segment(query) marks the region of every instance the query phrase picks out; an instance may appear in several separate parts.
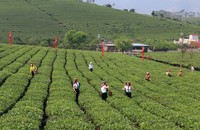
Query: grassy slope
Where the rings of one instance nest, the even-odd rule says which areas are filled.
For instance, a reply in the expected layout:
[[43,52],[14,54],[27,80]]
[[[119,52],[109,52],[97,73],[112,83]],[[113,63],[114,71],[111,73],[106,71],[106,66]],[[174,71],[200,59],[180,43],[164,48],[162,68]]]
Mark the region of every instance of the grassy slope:
[[[182,60],[181,53],[179,52],[158,52],[154,53],[149,53],[145,55],[148,55],[153,59],[167,62],[173,64],[181,64],[181,58]],[[185,54],[184,52],[183,61],[183,65],[188,67],[188,68],[192,67],[190,66],[193,65],[198,68],[200,68],[200,60],[199,62],[200,53],[198,52],[186,52]]]
[[84,31],[93,36],[97,37],[97,34],[100,33],[102,37],[113,38],[117,34],[124,34],[129,35],[133,37],[148,38],[177,38],[180,32],[193,33],[199,30],[198,26],[194,26],[183,23],[165,20],[160,20],[160,19],[145,15],[141,15],[132,13],[109,8],[105,7],[78,2],[74,0],[16,0],[18,1],[12,0],[9,1],[3,0],[0,3],[0,18],[1,16],[0,25],[1,23],[0,29],[2,30],[0,33],[0,40],[7,41],[7,36],[9,31],[14,31],[14,37],[19,36],[23,39],[30,37],[44,38],[47,37],[51,38],[55,35],[63,36],[66,31],[70,29],[75,29]]
[[0,30],[1,28],[0,36],[0,40],[4,40],[3,41],[7,40],[7,38],[8,32],[13,31],[13,33],[15,37],[20,36],[23,40],[23,38],[34,37],[49,37],[53,36],[58,33],[58,32],[63,30],[60,26],[53,21],[48,15],[42,12],[33,6],[29,4],[23,0],[17,0],[19,1],[12,0],[6,1],[8,0],[3,0],[1,1],[0,2],[0,18],[1,16],[0,25],[1,23]]
[[188,17],[190,18],[185,18],[184,20],[192,24],[200,25],[200,17]]

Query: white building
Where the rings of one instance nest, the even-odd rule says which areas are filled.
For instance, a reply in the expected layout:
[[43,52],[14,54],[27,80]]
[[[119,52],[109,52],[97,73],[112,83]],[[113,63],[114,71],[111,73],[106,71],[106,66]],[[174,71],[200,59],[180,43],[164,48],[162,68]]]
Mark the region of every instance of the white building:
[[190,35],[189,36],[189,44],[192,42],[198,42],[199,40],[198,39],[198,35],[196,34],[192,34]]
[[180,37],[178,41],[174,41],[174,43],[179,44],[183,44],[181,43],[186,44],[191,44],[191,42],[198,42],[199,41],[198,36],[197,34],[193,34],[189,35],[189,37],[181,38]]
[[181,44],[183,43],[184,44],[189,44],[189,39],[187,38],[179,38],[179,41],[176,43]]

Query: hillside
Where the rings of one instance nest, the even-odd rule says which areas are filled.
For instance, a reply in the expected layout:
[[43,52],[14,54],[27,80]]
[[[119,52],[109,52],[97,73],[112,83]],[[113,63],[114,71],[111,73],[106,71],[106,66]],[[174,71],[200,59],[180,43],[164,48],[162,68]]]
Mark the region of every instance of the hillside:
[[196,51],[196,52],[188,50],[182,57],[182,53],[178,52],[161,52],[149,53],[146,55],[150,56],[151,59],[161,61],[159,62],[164,62],[168,64],[177,65],[175,66],[180,66],[181,64],[181,62],[183,66],[189,68],[190,70],[191,65],[195,66],[196,69],[200,70],[200,60],[199,62],[200,57],[200,53],[199,53],[200,51]]
[[97,34],[101,34],[101,37],[105,37],[106,39],[110,39],[114,38],[118,34],[128,35],[133,38],[149,38],[154,39],[156,38],[173,39],[177,38],[180,32],[184,32],[186,34],[197,32],[199,32],[200,28],[196,26],[182,22],[172,21],[164,19],[155,18],[151,16],[137,14],[105,7],[90,4],[79,2],[75,0],[40,0],[0,0],[0,18],[1,16],[0,25],[0,42],[7,42],[7,37],[9,32],[12,31],[15,38],[14,42],[18,41],[18,42],[22,41],[25,43],[31,39],[29,38],[34,38],[37,40],[52,38],[57,34],[61,40],[63,36],[69,29],[74,29],[83,31],[89,34],[90,38],[97,38]]
[[183,19],[189,23],[199,26],[200,24],[200,17],[191,17]]
[[[199,71],[191,72],[183,68],[183,76],[179,77],[176,75],[180,68],[155,62],[150,60],[143,61],[139,58],[117,53],[105,53],[104,59],[101,58],[101,53],[99,52],[72,50],[48,48],[47,47],[14,45],[11,47],[5,44],[0,44],[0,126],[1,130],[8,130],[12,129],[19,130],[67,130],[65,129],[74,130],[78,129],[85,130],[93,130],[96,128],[103,130],[125,130],[142,130],[146,129],[151,130],[161,130],[166,129],[170,130],[195,129],[199,129],[200,125],[199,117],[200,119],[199,84]],[[113,95],[108,97],[106,102],[101,99],[100,94],[100,86],[102,81],[106,81],[110,87]],[[74,101],[75,95],[72,89],[72,80],[77,77],[81,85],[80,89],[79,104]],[[133,87],[132,94],[132,98],[128,98],[122,89],[126,81],[131,81]],[[29,72],[30,63],[37,65],[39,72],[33,76]],[[152,81],[144,81],[146,71],[150,72]],[[164,72],[170,68],[173,73],[173,77],[167,77]],[[88,63],[93,62],[94,68],[93,72],[88,71]]]

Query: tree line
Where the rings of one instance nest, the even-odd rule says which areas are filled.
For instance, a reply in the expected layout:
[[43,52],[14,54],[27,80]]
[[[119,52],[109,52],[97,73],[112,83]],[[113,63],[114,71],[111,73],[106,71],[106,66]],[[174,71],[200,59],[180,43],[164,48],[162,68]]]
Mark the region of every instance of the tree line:
[[183,18],[194,17],[200,17],[200,13],[199,12],[195,12],[189,11],[189,12],[184,10],[183,8],[182,10],[178,11],[171,12],[171,11],[162,10],[156,11],[152,11],[151,15],[153,16],[157,16],[158,17],[170,19],[182,21],[185,19]]
[[[92,50],[97,50],[101,48],[101,39],[102,41],[103,37],[97,37],[90,35],[83,31],[75,30],[69,30],[63,35],[65,36],[58,36],[58,46],[56,46],[60,48],[71,49]],[[137,38],[130,37],[125,35],[117,34],[111,39],[104,39],[105,41],[105,43],[109,41],[110,41],[115,44],[117,50],[124,52],[125,51],[129,51],[132,47],[131,43],[135,42],[136,43],[143,43],[149,45],[150,45],[150,49],[154,51],[162,51],[175,50],[179,47],[170,40],[158,39]],[[14,37],[13,36],[13,41],[15,44],[34,45],[44,46],[49,47],[53,47],[54,43],[54,38],[41,39],[33,37],[28,38],[26,39],[22,39],[18,36]]]

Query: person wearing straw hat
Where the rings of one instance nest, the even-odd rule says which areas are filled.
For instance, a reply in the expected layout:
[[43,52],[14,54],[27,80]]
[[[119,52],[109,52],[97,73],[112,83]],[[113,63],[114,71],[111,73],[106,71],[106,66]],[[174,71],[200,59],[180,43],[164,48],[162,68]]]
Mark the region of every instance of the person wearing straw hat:
[[183,71],[180,69],[177,75],[179,76],[183,76]]
[[150,73],[148,72],[146,72],[145,80],[150,81],[151,81]]
[[173,71],[169,70],[167,72],[166,70],[166,75],[170,77],[172,77],[172,72]]
[[37,74],[38,70],[36,66],[31,63],[30,66],[30,72],[33,77],[35,74],[36,72]]

